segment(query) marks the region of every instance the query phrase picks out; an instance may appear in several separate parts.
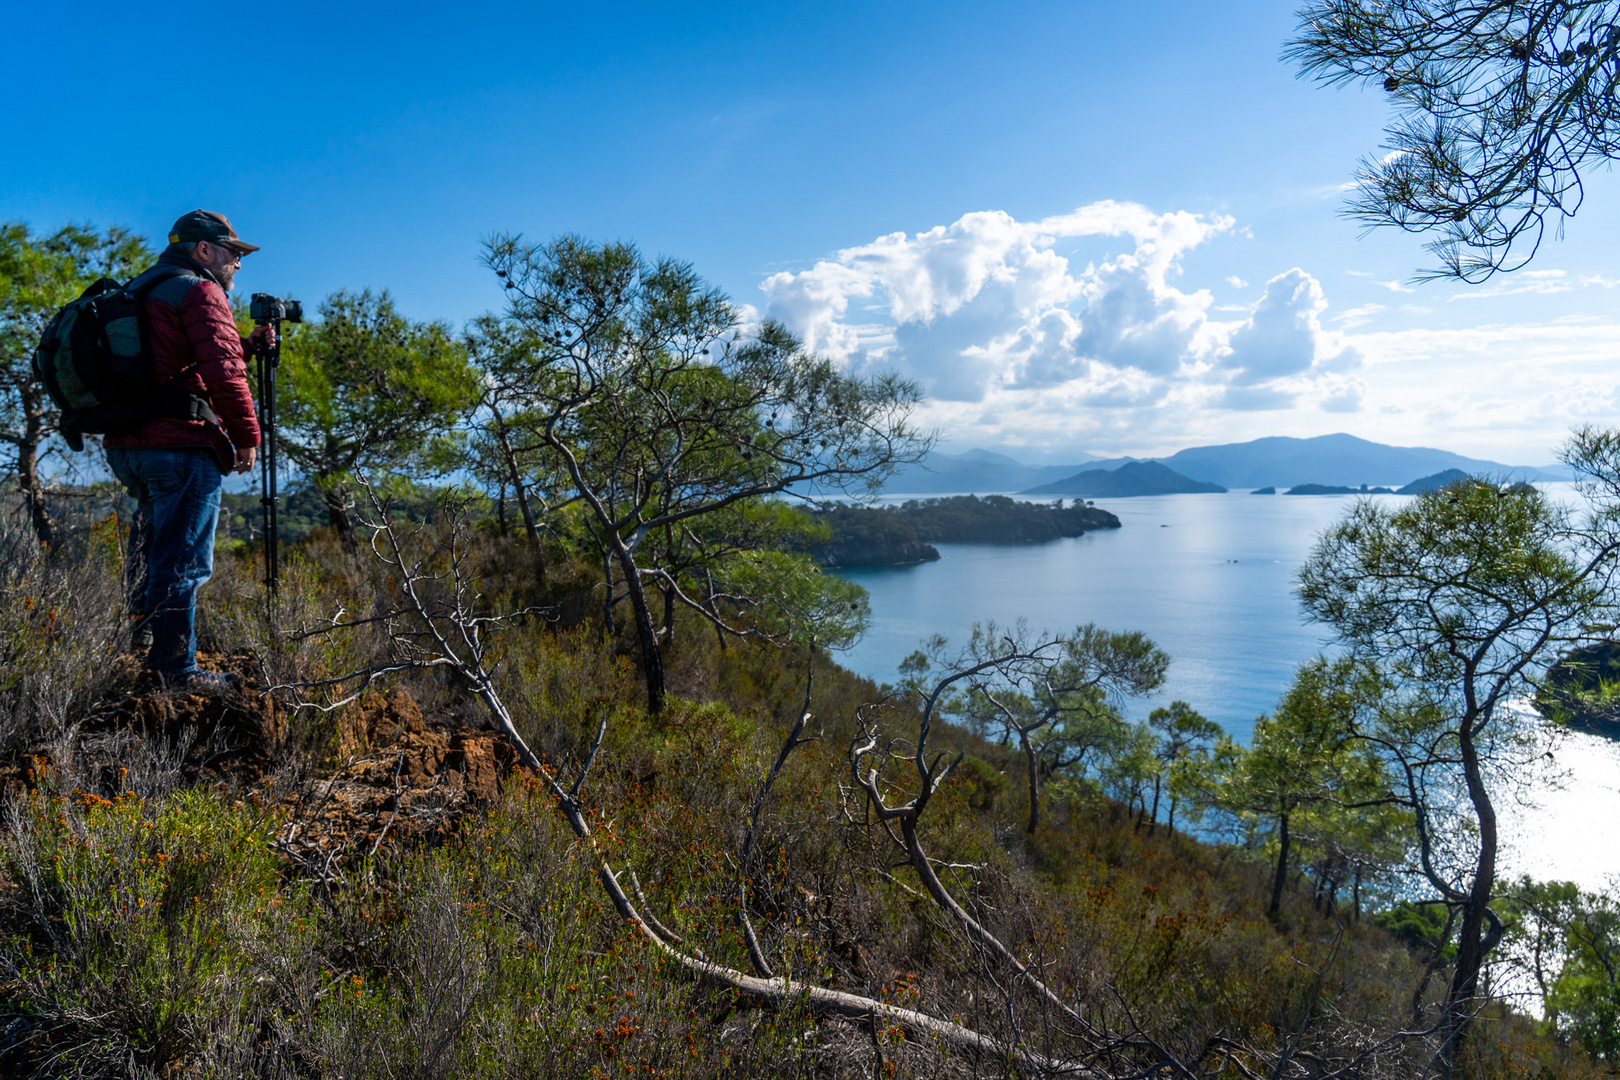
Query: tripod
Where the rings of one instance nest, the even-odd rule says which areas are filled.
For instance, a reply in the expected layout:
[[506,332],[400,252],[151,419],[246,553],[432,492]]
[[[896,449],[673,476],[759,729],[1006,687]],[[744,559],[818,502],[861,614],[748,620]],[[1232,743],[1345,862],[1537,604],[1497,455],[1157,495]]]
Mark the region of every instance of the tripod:
[[261,432],[261,454],[259,460],[261,475],[261,504],[263,523],[265,574],[263,582],[272,594],[277,590],[279,566],[278,491],[275,397],[277,372],[280,362],[281,318],[255,319],[259,325],[270,324],[274,329],[274,344],[256,351],[256,361],[258,414]]

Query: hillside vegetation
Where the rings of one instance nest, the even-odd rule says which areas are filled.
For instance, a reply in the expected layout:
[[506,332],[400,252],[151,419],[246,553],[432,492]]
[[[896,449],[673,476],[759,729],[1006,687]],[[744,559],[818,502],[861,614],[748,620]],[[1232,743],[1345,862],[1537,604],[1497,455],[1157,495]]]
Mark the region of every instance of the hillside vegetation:
[[[465,681],[421,665],[324,712],[314,681],[375,664],[394,644],[379,630],[332,631],[329,616],[398,606],[384,574],[321,533],[291,556],[281,596],[266,607],[249,561],[224,560],[209,590],[204,644],[211,662],[245,673],[251,685],[222,703],[155,693],[117,648],[115,531],[93,528],[69,565],[37,559],[12,564],[5,639],[12,643],[5,765],[8,816],[0,1062],[7,1075],[672,1076],[1002,1075],[1045,1057],[1084,1060],[1119,1076],[1172,1057],[1211,1077],[1282,1054],[1288,1040],[1337,1047],[1355,1025],[1398,1028],[1427,961],[1306,875],[1287,881],[1281,911],[1267,918],[1268,872],[1246,846],[1208,846],[1148,818],[1140,781],[1084,769],[1042,794],[1048,813],[1032,834],[1017,750],[954,725],[935,728],[933,747],[966,756],[940,788],[921,830],[951,894],[1087,1019],[1076,1032],[928,897],[883,824],[862,807],[846,758],[874,721],[885,738],[916,739],[918,714],[812,651],[741,642],[724,649],[692,619],[666,645],[671,698],[660,717],[648,716],[631,659],[589,612],[589,564],[493,538],[472,541],[478,583],[507,607],[541,604],[554,616],[521,618],[500,633],[496,688],[541,767],[526,770]],[[739,918],[744,909],[781,991],[768,997],[681,965],[616,910],[599,877],[611,865],[649,928],[684,954],[735,972],[753,971]],[[1564,1075],[1587,1075],[1582,1057],[1518,1019],[1497,1027],[1479,1050],[1511,1063],[1544,1062]],[[811,984],[889,1008],[872,1022],[803,998]],[[907,1019],[915,1011],[956,1023],[991,1040],[974,1052]],[[593,841],[571,832],[550,779],[576,794]],[[804,711],[804,738],[767,787],[772,765]]]
[[[54,436],[41,396],[20,397],[18,497],[0,504],[0,1074],[9,1077],[881,1077],[1603,1077],[1620,1063],[1620,905],[1565,883],[1498,879],[1496,806],[1530,787],[1541,734],[1511,703],[1533,692],[1560,656],[1620,623],[1620,432],[1577,431],[1564,460],[1591,483],[1593,512],[1577,516],[1531,488],[1466,479],[1388,507],[1363,499],[1323,535],[1297,578],[1302,605],[1341,647],[1310,662],[1242,746],[1181,700],[1136,717],[1175,660],[1142,634],[1083,623],[1053,628],[977,623],[963,641],[930,636],[883,687],[836,666],[871,617],[865,593],[809,556],[847,520],[897,522],[930,539],[1039,541],[1111,523],[1096,509],[963,498],[812,516],[783,501],[789,492],[832,489],[863,498],[930,448],[909,382],[839,369],[770,321],[756,326],[684,263],[565,235],[544,244],[502,234],[484,252],[509,304],[458,330],[406,317],[387,294],[337,292],[286,339],[282,442],[303,485],[277,591],[259,584],[263,540],[233,504],[199,611],[204,664],[240,677],[223,699],[159,691],[132,654],[126,613],[128,505],[110,486],[53,484],[36,466]],[[26,387],[15,343],[110,256],[138,261],[138,242],[74,227],[48,239],[6,230],[4,358]]]

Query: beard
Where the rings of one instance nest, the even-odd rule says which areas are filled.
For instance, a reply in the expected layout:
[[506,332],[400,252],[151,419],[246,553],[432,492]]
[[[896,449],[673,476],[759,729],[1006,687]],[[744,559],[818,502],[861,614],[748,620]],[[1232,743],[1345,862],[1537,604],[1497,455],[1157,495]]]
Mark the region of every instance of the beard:
[[211,272],[224,290],[228,292],[232,290],[236,265],[228,264],[222,268],[211,269]]

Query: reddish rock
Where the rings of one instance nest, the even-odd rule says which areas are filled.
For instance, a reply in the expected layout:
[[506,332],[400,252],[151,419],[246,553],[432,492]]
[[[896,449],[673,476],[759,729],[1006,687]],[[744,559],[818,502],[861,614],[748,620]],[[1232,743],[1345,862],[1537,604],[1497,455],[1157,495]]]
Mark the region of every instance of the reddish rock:
[[462,788],[469,799],[479,803],[487,803],[497,795],[499,782],[515,760],[515,753],[509,741],[501,734],[489,731],[471,732],[463,730],[455,733],[451,741],[447,767],[460,773]]

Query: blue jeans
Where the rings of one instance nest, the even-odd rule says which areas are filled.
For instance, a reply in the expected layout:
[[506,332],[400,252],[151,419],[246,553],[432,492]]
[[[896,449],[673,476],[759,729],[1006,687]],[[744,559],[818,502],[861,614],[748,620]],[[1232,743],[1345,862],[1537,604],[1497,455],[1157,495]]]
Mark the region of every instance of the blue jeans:
[[108,448],[106,454],[111,469],[140,505],[129,536],[130,601],[134,622],[150,626],[153,641],[145,665],[167,678],[186,678],[196,672],[195,607],[197,592],[212,574],[215,537],[224,477],[210,448]]

